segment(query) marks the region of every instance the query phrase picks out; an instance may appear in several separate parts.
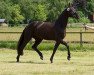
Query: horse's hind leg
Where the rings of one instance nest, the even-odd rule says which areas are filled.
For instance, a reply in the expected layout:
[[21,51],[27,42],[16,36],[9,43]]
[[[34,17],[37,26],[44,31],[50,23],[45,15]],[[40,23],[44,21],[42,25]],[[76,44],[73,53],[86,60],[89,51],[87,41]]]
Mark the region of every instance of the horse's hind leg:
[[35,42],[33,46],[32,47],[39,55],[41,57],[39,58],[43,60],[43,56],[41,52],[37,49],[37,46],[41,43],[42,39],[35,39]]

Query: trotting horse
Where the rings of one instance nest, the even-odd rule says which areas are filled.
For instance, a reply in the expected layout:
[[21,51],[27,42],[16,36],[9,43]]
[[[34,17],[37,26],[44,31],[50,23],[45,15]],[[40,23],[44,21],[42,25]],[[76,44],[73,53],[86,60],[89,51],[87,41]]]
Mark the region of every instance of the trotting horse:
[[66,46],[68,51],[68,54],[67,59],[70,60],[71,56],[70,57],[70,52],[69,47],[65,41],[63,40],[66,35],[66,27],[68,22],[68,18],[71,17],[78,19],[79,19],[79,17],[75,9],[71,6],[67,8],[61,13],[61,14],[55,22],[56,23],[46,22],[38,21],[34,21],[28,24],[30,25],[26,26],[22,33],[18,43],[17,52],[18,53],[17,58],[17,62],[19,62],[20,55],[23,55],[23,50],[27,43],[33,38],[35,39],[35,42],[33,46],[32,47],[39,55],[41,60],[42,59],[43,61],[43,56],[41,52],[37,49],[37,47],[41,42],[43,39],[48,40],[52,40],[56,41],[53,51],[53,52],[50,59],[51,63],[53,63],[53,58],[56,51],[59,45],[62,44]]

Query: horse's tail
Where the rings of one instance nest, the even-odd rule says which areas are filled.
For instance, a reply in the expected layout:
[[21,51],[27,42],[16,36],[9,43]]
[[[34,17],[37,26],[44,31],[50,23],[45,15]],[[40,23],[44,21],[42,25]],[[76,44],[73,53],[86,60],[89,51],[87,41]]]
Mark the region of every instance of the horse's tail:
[[[34,22],[32,22],[27,25],[29,26],[26,26],[22,33],[18,42],[17,49],[18,56],[19,55],[23,55],[23,50],[27,43],[31,40],[34,27],[33,29],[33,26]],[[28,34],[29,33],[31,34]]]
[[23,31],[18,42],[17,49],[18,56],[19,55],[23,55],[22,42],[23,44],[24,38],[24,29]]

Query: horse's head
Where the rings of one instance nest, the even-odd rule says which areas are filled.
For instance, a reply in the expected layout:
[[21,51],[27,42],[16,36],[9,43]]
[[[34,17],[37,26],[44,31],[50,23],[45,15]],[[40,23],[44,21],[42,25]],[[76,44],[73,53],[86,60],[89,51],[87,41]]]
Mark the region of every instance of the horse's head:
[[78,19],[79,19],[79,17],[78,13],[77,13],[75,8],[73,7],[69,7],[65,10],[68,12],[68,16],[71,17]]

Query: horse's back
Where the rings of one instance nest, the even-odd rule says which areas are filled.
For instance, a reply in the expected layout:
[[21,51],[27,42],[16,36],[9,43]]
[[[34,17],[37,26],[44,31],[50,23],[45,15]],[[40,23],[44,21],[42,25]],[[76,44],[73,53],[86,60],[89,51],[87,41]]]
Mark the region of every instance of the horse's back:
[[32,23],[33,25],[30,26],[32,27],[33,26],[34,31],[33,32],[33,37],[38,38],[52,40],[54,37],[54,32],[55,34],[54,29],[54,24],[50,22],[47,22],[37,21]]

